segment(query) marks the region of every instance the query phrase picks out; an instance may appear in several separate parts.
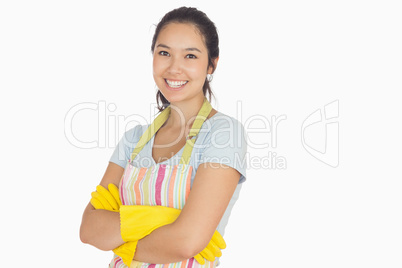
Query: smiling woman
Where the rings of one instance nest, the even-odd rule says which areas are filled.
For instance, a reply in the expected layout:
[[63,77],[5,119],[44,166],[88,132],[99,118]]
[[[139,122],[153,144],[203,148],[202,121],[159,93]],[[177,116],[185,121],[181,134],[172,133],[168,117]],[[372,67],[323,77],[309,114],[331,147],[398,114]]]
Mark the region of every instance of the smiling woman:
[[[161,48],[170,49],[168,45],[161,41],[160,32],[169,26],[185,29],[189,35],[180,35],[179,39],[184,39],[185,45],[179,44],[179,47],[186,52],[186,58],[195,59],[200,55],[205,61],[205,57],[207,57],[207,65],[205,68],[205,73],[212,74],[216,69],[219,57],[219,39],[217,30],[214,24],[206,15],[206,14],[194,8],[182,8],[179,8],[168,13],[163,17],[157,26],[151,45],[151,51],[155,54],[155,49]],[[210,97],[213,95],[208,79],[205,78],[202,86],[203,94]],[[158,90],[157,97],[157,102],[161,101],[164,106],[169,104],[169,100],[164,97],[162,93]],[[176,40],[171,40],[173,44],[177,44]],[[159,106],[159,110],[163,110],[163,106]],[[164,56],[168,54],[168,52],[163,52]],[[155,56],[154,58],[154,71],[155,69]],[[169,38],[166,34],[164,38]],[[194,39],[189,38],[194,36]]]
[[208,50],[202,37],[197,29],[194,25],[186,23],[168,23],[159,34],[155,44],[153,66],[153,73],[154,79],[163,97],[170,102],[179,102],[196,97],[203,99],[204,95],[202,90],[205,82],[206,75],[212,73],[218,62],[218,58],[214,59],[213,66],[208,66]]
[[90,202],[84,212],[80,232],[81,240],[103,250],[112,250],[115,254],[108,267],[216,267],[226,245],[222,236],[246,175],[246,166],[241,164],[246,154],[246,145],[244,129],[240,122],[231,117],[213,109],[206,96],[211,97],[212,93],[207,76],[215,71],[219,57],[218,36],[215,26],[204,13],[194,8],[181,7],[166,14],[157,26],[152,42],[153,62],[153,76],[158,89],[157,99],[160,113],[150,125],[139,125],[126,132],[113,153],[108,167]]

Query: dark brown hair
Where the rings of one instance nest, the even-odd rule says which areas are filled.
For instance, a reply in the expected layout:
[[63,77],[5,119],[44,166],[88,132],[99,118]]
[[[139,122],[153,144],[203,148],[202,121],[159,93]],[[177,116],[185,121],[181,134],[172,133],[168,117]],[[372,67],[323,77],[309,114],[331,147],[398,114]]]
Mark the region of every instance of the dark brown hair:
[[[195,8],[189,7],[180,7],[169,12],[163,17],[156,27],[152,42],[151,49],[152,53],[154,52],[155,44],[161,30],[170,23],[188,23],[194,25],[198,30],[203,38],[208,51],[208,67],[212,66],[214,71],[216,67],[214,64],[213,60],[219,57],[219,40],[217,30],[214,23],[209,19],[205,13]],[[160,112],[170,104],[168,100],[161,93],[159,89],[156,95],[156,97],[158,108]],[[210,102],[213,95],[210,85],[210,82],[206,77],[203,87],[204,96],[208,96]]]

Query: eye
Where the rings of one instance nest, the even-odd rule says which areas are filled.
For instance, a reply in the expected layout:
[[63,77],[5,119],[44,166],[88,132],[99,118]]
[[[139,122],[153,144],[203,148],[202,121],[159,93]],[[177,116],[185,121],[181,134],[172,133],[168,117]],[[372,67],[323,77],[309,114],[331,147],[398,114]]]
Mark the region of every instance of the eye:
[[161,51],[157,54],[164,56],[169,56],[169,53],[165,51]]
[[192,54],[188,54],[187,56],[186,54],[186,58],[194,59],[198,58],[196,56]]

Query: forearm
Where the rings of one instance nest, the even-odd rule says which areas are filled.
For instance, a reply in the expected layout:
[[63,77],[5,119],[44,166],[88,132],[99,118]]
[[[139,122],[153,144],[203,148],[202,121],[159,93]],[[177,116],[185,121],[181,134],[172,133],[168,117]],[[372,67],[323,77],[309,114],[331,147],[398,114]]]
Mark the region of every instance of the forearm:
[[149,235],[138,241],[137,247],[134,259],[138,261],[150,263],[157,263],[161,264],[166,263],[175,263],[192,257],[199,252],[194,253],[194,244],[189,236],[184,234],[187,232],[174,224],[169,224],[155,230]]
[[125,242],[121,239],[120,227],[120,216],[118,212],[115,212],[101,209],[97,210],[93,209],[91,205],[89,204],[84,213],[80,229],[80,237],[82,242],[92,245],[102,250],[111,250],[119,246]]

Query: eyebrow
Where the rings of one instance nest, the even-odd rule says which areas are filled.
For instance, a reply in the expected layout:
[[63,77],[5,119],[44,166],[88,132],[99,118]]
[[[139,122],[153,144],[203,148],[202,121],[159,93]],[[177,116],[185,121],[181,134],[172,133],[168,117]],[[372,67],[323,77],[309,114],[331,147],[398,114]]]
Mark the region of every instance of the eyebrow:
[[[199,49],[194,47],[189,47],[191,48],[187,48],[183,50],[190,51],[199,51],[197,52],[202,53]],[[169,49],[171,49],[170,47],[164,44],[158,44],[157,47],[161,47]]]

